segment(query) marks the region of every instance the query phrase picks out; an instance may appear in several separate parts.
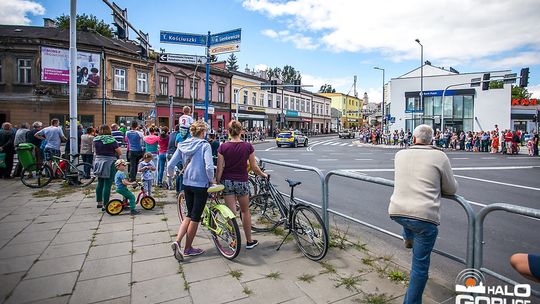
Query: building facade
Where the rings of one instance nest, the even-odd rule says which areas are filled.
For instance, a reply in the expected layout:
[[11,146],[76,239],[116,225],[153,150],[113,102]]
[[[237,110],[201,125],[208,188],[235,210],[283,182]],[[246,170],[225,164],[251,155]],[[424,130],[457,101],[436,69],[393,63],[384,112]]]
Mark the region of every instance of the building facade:
[[362,116],[363,100],[357,97],[341,93],[320,93],[320,95],[327,97],[331,99],[331,107],[341,112],[340,124],[340,128],[350,128],[357,129],[363,125]]
[[426,64],[424,68],[423,84],[424,102],[421,104],[420,93],[420,67],[400,77],[391,79],[388,85],[390,93],[390,109],[391,121],[388,125],[390,130],[413,130],[418,124],[427,124],[438,130],[450,129],[457,132],[462,131],[473,131],[492,130],[497,124],[500,129],[510,129],[510,109],[511,87],[508,83],[500,89],[492,89],[483,91],[481,86],[471,87],[471,79],[482,78],[483,73],[490,73],[492,79],[497,79],[511,72],[509,70],[459,74],[454,70],[450,71]]
[[318,94],[312,94],[312,115],[313,119],[312,124],[312,130],[316,133],[322,134],[326,134],[330,132],[331,128],[331,120],[330,116],[331,112],[331,99],[322,95]]
[[[17,125],[23,122],[43,121],[47,125],[51,118],[58,118],[63,122],[69,121],[69,91],[68,87],[69,77],[69,31],[52,27],[14,26],[0,25],[0,121],[9,121]],[[153,78],[154,62],[139,58],[139,47],[131,42],[105,37],[90,31],[78,31],[77,36],[78,62],[77,87],[78,99],[78,120],[84,127],[97,126],[103,123],[127,123],[136,118],[140,112],[150,114],[154,106]],[[146,85],[140,92],[136,91],[138,75],[145,75]]]
[[540,107],[540,100],[533,98],[527,99],[512,99],[511,104],[511,128],[514,130],[519,130],[530,133],[534,130],[538,130],[539,125]]

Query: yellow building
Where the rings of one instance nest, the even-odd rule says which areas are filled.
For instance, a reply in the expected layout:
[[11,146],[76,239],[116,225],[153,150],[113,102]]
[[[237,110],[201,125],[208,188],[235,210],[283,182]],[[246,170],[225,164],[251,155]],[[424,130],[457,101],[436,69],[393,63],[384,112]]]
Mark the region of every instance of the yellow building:
[[362,116],[360,112],[363,106],[363,100],[357,97],[352,96],[341,93],[320,93],[320,95],[327,97],[331,99],[331,107],[339,110],[342,114],[340,121],[343,128],[357,128],[362,125]]

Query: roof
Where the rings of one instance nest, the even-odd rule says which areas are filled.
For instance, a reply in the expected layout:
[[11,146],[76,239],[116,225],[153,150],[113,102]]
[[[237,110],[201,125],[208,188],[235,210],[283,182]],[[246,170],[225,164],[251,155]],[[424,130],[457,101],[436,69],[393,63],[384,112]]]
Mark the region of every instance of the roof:
[[257,76],[242,72],[238,71],[230,71],[232,74],[237,76],[244,77],[252,79],[257,80],[264,82],[267,82],[268,80],[264,78],[259,77]]
[[[11,25],[0,25],[0,39],[8,38],[17,39],[39,39],[62,42],[69,46],[69,30],[52,27],[29,26]],[[77,33],[77,42],[78,46],[83,45],[89,46],[93,48],[103,48],[110,49],[135,54],[139,51],[139,46],[131,41],[126,41],[114,38],[109,38],[93,31],[83,31],[79,30]]]

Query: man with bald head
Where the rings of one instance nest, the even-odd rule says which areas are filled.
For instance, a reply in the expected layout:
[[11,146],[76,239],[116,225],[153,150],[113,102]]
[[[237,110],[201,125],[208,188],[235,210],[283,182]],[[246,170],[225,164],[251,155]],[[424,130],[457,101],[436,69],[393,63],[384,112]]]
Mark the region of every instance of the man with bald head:
[[388,211],[391,218],[403,227],[403,236],[406,248],[412,248],[413,252],[409,286],[403,302],[407,304],[422,303],[422,295],[428,279],[431,252],[434,246],[438,232],[437,227],[440,223],[440,205],[441,195],[454,195],[457,190],[457,183],[454,178],[449,160],[445,153],[431,145],[433,136],[433,129],[427,125],[419,125],[414,130],[412,139],[414,144],[408,149],[399,151],[395,156],[395,184],[394,191],[391,197]]

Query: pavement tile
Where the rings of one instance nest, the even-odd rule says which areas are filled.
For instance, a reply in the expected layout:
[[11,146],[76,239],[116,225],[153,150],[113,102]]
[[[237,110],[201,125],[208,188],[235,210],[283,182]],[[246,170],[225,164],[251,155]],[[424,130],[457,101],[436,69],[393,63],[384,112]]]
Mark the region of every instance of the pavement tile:
[[132,242],[122,242],[124,243],[109,244],[91,247],[88,256],[88,260],[91,260],[107,258],[125,255],[130,255],[132,248]]
[[121,297],[110,300],[103,301],[97,302],[100,304],[130,304],[131,302],[131,297],[129,296],[124,296],[126,297]]
[[[239,281],[229,276],[218,277],[189,284],[190,292],[194,304],[219,303],[225,303],[247,298],[247,295],[243,293],[243,288]],[[260,301],[254,301],[251,303],[264,303]]]
[[177,274],[179,271],[179,263],[171,256],[169,257],[144,261],[133,263],[132,268],[132,276],[134,281],[139,282],[156,278],[168,275]]
[[0,227],[3,227],[3,224],[6,223],[14,222],[23,221],[33,220],[36,216],[35,214],[23,213],[21,214],[10,214],[3,218],[2,219],[0,222]]
[[78,199],[72,195],[69,196],[69,201],[63,199],[68,199],[66,198],[62,198],[57,200],[56,202],[49,206],[49,209],[61,209],[73,207],[78,205]]
[[81,274],[79,278],[80,281],[85,280],[92,279],[131,272],[131,256],[127,255],[122,256],[103,259],[85,261]]
[[67,304],[69,300],[70,296],[71,295],[66,295],[64,296],[56,297],[43,300],[44,299],[37,301],[39,302],[34,302],[32,303],[47,304]]
[[281,273],[281,277],[287,279],[294,281],[297,280],[297,277],[303,274],[312,274],[317,275],[320,270],[320,263],[312,261],[304,257],[300,257],[294,259],[281,262],[269,265],[268,266],[273,273],[277,271]]
[[230,270],[225,262],[221,259],[214,259],[198,262],[187,263],[183,264],[183,269],[186,279],[188,283],[199,281],[219,276],[227,275]]
[[99,214],[86,214],[84,215],[73,215],[67,220],[66,224],[78,223],[85,222],[90,222],[99,221],[101,217],[101,215]]
[[51,230],[56,230],[62,228],[65,224],[65,219],[64,221],[46,222],[42,222],[44,223],[33,221],[35,222],[25,228],[23,232],[26,233],[42,231]]
[[135,224],[134,227],[134,233],[135,235],[152,233],[164,231],[167,231],[168,229],[167,225],[165,221],[162,221],[157,223],[143,224]]
[[366,274],[361,277],[364,281],[361,283],[359,288],[365,293],[369,294],[384,293],[391,297],[397,297],[405,294],[407,288],[405,284],[392,282],[384,276],[382,276],[376,272],[372,272]]
[[125,211],[122,213],[116,216],[111,216],[107,214],[107,213],[103,211],[101,213],[103,217],[102,218],[101,224],[114,224],[122,222],[126,222],[133,223],[133,218],[134,217],[130,216],[129,212]]
[[20,207],[10,213],[15,215],[18,214],[32,214],[36,216],[37,216],[43,213],[48,207],[49,206],[40,206],[42,207],[36,206],[32,206],[34,207]]
[[139,283],[135,283],[132,287],[132,304],[155,303],[159,303],[189,296],[189,291],[184,289],[184,280],[180,274],[175,274],[169,276],[157,278]]
[[86,231],[81,231],[62,233],[57,234],[55,238],[52,240],[51,245],[55,245],[62,244],[77,242],[86,241],[90,241],[92,237],[93,233],[95,233],[95,231],[91,230],[84,230]]
[[137,262],[140,261],[153,259],[165,257],[170,257],[173,255],[172,250],[169,243],[163,243],[161,244],[155,244],[144,246],[140,246],[135,248],[133,255],[133,262]]
[[49,245],[50,241],[42,241],[44,242],[39,242],[20,244],[7,245],[0,250],[0,259],[10,258],[14,257],[41,254]]
[[[43,214],[37,217],[36,218],[34,222],[37,223],[47,222],[64,221],[68,220],[72,213],[73,213],[74,209],[70,208],[69,207],[69,212],[63,213]],[[56,211],[58,209],[52,209],[54,210],[49,210],[52,212]]]
[[82,268],[86,255],[81,253],[80,255],[76,255],[43,260],[38,260],[30,269],[26,278],[34,278],[76,271],[78,271]]
[[6,230],[2,229],[1,225],[0,227],[0,231],[1,229],[2,233],[0,233],[0,240],[4,240],[11,241],[15,236],[21,232],[21,230],[19,229],[12,230],[14,229]]
[[152,233],[136,235],[133,238],[134,240],[133,247],[142,246],[153,244],[165,243],[169,243],[171,242],[171,238],[169,233],[167,232],[154,232],[156,233]]
[[16,273],[0,275],[0,301],[4,301],[3,300],[15,287],[21,280],[25,273],[26,272],[20,272]]
[[5,221],[0,222],[0,228],[2,228],[2,230],[16,230],[21,231],[32,223],[32,221],[30,220],[21,220],[23,221],[9,222],[3,222]]
[[79,272],[72,272],[70,273],[62,274],[33,279],[23,280],[15,289],[12,294],[5,303],[7,304],[12,303],[22,303],[55,297],[61,295],[66,295],[71,293],[75,284]]
[[93,202],[95,203],[92,203],[92,207],[88,207],[88,208],[84,207],[80,207],[71,215],[76,216],[93,214],[101,214],[103,213],[100,209],[96,208],[97,203]]
[[188,296],[182,298],[176,299],[169,301],[163,302],[160,304],[191,304],[193,303],[191,299],[192,298]]
[[49,241],[53,239],[56,235],[58,233],[59,229],[55,229],[53,230],[42,231],[30,232],[25,232],[18,234],[15,238],[14,237],[10,243],[11,244],[18,244],[36,242],[45,241]]
[[85,303],[90,303],[121,298],[130,295],[130,282],[131,284],[130,274],[122,274],[120,275],[112,276],[96,279],[77,282],[76,286],[70,301],[71,304]]
[[318,268],[314,270],[307,269],[303,272],[298,272],[297,277],[306,274],[311,274],[316,275],[313,281],[308,283],[300,280],[296,277],[296,285],[316,303],[330,303],[347,298],[359,293],[361,287],[361,283],[357,285],[358,290],[353,289],[349,290],[343,287],[335,287],[339,282],[336,276],[327,274],[317,275]]
[[308,304],[317,303],[312,300],[312,299],[307,296],[303,296],[303,297],[296,298],[285,302],[282,302],[282,304]]
[[163,215],[158,213],[157,212],[155,208],[154,211],[149,211],[143,210],[143,213],[134,217],[134,223],[137,224],[142,224],[157,223],[162,222]]
[[60,215],[64,216],[73,214],[77,209],[77,207],[75,207],[71,206],[73,207],[59,208],[51,208],[46,210],[41,216],[51,216]]
[[91,230],[95,230],[98,226],[99,222],[95,221],[97,222],[85,222],[79,223],[65,224],[62,229],[61,232],[63,233],[79,231]]
[[132,230],[133,226],[132,222],[131,221],[127,222],[120,222],[116,223],[106,224],[102,223],[104,222],[103,219],[97,231],[99,233],[108,233],[117,231],[121,231]]
[[81,241],[83,242],[78,242],[62,244],[52,245],[48,247],[40,258],[41,259],[48,259],[68,256],[81,254],[85,254],[88,252],[91,242],[89,241]]
[[131,229],[126,231],[120,231],[105,233],[97,234],[95,238],[94,245],[101,245],[115,243],[127,242],[131,242],[131,241],[133,237]]
[[34,255],[30,256],[19,257],[6,259],[0,259],[0,274],[6,274],[24,271],[25,273],[32,266],[37,259],[38,259],[39,255]]

